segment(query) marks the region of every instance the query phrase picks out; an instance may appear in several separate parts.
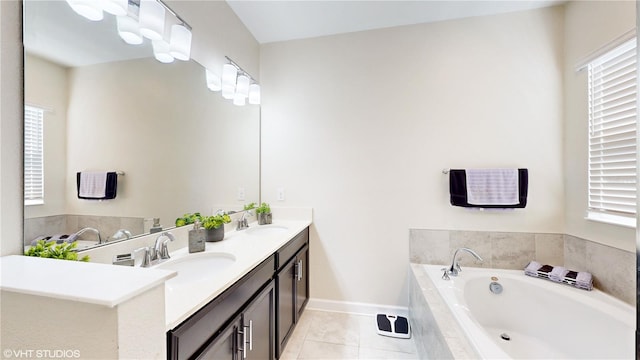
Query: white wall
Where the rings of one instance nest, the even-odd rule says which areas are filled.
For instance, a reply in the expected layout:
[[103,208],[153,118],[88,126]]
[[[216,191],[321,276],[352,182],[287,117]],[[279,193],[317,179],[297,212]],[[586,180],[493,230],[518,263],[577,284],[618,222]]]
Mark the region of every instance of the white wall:
[[39,57],[35,56],[25,56],[25,67],[29,69],[25,74],[25,102],[30,105],[41,107],[45,109],[44,120],[44,138],[43,142],[44,148],[44,190],[45,200],[44,204],[25,207],[25,218],[29,218],[62,214],[66,213],[65,185],[66,177],[67,110],[68,100],[68,69]]
[[[262,198],[273,205],[310,206],[314,208],[314,224],[311,235],[311,297],[332,300],[406,306],[405,280],[408,262],[408,228],[549,232],[563,232],[562,90],[563,46],[563,8],[551,8],[533,11],[395,28],[264,45],[261,50],[263,101]],[[449,206],[448,179],[441,169],[467,167],[522,167],[530,169],[529,203],[526,209],[507,212],[475,212]],[[285,187],[285,203],[276,202],[276,187]]]
[[576,65],[592,53],[632,29],[636,26],[635,9],[636,3],[632,1],[577,1],[566,4],[565,60],[564,64],[565,106],[565,139],[564,160],[566,167],[564,180],[566,191],[566,233],[629,251],[635,252],[635,229],[627,228],[585,220],[587,205],[588,134],[587,71],[575,72]]

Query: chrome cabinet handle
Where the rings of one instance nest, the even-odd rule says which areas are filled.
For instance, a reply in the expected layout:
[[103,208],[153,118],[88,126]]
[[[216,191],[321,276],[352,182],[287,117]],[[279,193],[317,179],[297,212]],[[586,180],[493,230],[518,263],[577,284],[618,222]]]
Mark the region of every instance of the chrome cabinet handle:
[[250,320],[249,323],[249,350],[252,351],[252,320]]
[[303,277],[303,263],[300,259],[296,265],[297,269],[296,268],[297,274],[297,281],[301,281]]
[[242,354],[241,358],[244,359],[246,359],[247,355],[246,353],[246,349],[245,345],[247,340],[247,335],[245,330],[243,329],[247,327],[246,326],[242,326],[243,330],[237,329],[237,333],[238,335],[242,335],[242,340],[240,341],[242,344],[242,346],[238,345],[238,352],[239,350]]

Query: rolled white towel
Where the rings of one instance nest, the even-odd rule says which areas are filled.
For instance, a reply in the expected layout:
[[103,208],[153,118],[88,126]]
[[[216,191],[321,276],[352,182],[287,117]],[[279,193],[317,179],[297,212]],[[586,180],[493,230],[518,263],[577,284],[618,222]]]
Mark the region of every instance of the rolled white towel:
[[549,279],[556,282],[562,282],[565,276],[568,272],[569,271],[565,268],[561,266],[558,266],[553,268],[549,275]]
[[524,271],[526,275],[538,277],[537,269],[538,271],[542,266],[541,264],[535,261],[531,261],[525,268]]
[[593,278],[591,273],[587,272],[578,272],[578,273],[576,277],[576,281],[575,286],[588,290],[591,290],[593,287]]

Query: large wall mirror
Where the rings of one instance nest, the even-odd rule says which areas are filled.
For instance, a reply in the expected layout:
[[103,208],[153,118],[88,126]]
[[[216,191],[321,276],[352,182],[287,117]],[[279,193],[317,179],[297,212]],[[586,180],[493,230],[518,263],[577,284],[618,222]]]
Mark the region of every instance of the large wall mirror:
[[[214,213],[217,209],[240,210],[246,203],[259,202],[259,165],[260,111],[258,105],[236,106],[207,89],[204,68],[194,60],[163,64],[154,59],[149,42],[134,46],[126,44],[117,34],[115,17],[107,14],[102,21],[92,22],[76,14],[65,1],[26,1],[24,5],[25,87],[25,106],[41,109],[43,116],[43,162],[44,202],[25,205],[24,242],[26,247],[41,237],[68,239],[70,235],[81,240],[79,248],[98,244],[97,233],[86,228],[98,230],[103,241],[116,241],[149,232],[156,217],[164,229],[173,226],[176,218],[190,212]],[[119,171],[116,199],[111,200],[84,200],[77,197],[76,173],[85,171]]]

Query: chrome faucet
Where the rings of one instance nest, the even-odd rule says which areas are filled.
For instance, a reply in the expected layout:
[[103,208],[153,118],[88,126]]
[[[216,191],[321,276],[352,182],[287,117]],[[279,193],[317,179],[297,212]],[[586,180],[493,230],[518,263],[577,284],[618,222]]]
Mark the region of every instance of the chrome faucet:
[[156,238],[155,242],[154,247],[150,249],[150,258],[151,262],[155,261],[159,261],[169,259],[170,257],[167,245],[169,241],[175,241],[175,238],[173,234],[169,232],[163,232]]
[[103,243],[99,230],[90,227],[86,227],[82,229],[75,233],[76,237],[78,237],[84,233],[88,231],[93,232],[97,235],[99,245]]
[[477,253],[472,250],[468,248],[458,248],[454,253],[452,261],[451,266],[442,269],[444,272],[441,279],[449,280],[451,276],[457,276],[462,270],[457,260],[457,255],[460,250],[465,251],[474,256],[478,260],[482,262],[483,260]]
[[129,231],[125,229],[120,229],[114,233],[111,237],[112,240],[120,240],[124,238],[129,239],[132,237],[132,233]]
[[236,230],[237,231],[243,230],[248,228],[248,222],[246,218],[247,215],[251,216],[252,215],[250,211],[248,210],[244,212],[242,216],[238,221],[237,225]]

